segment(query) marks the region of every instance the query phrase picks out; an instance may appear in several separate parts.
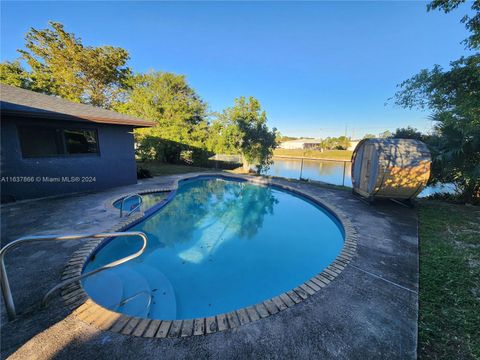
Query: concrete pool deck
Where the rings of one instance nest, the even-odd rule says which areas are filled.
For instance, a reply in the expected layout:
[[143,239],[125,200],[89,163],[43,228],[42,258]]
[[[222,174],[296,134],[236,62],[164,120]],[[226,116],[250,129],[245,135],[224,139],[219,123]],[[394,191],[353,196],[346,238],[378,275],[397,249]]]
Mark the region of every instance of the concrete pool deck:
[[[37,358],[77,359],[92,358],[164,358],[168,359],[189,358],[195,359],[206,358],[298,358],[392,358],[407,359],[416,358],[418,301],[418,257],[417,220],[415,211],[390,202],[382,202],[370,207],[347,191],[284,180],[277,180],[334,205],[347,215],[357,231],[357,251],[352,260],[333,282],[306,300],[272,316],[218,333],[183,338],[147,339],[100,330],[76,318],[57,295],[45,310],[38,307],[43,294],[59,282],[65,265],[70,257],[85,241],[28,245],[13,250],[7,257],[7,267],[17,308],[21,313],[15,321],[8,322],[2,307],[1,345],[2,359],[10,356],[14,359]],[[2,206],[2,246],[20,236],[45,234],[92,233],[105,231],[119,223],[118,213],[104,206],[106,201],[126,193],[145,189],[172,185],[182,175],[148,179],[140,184],[93,193],[21,202]]]

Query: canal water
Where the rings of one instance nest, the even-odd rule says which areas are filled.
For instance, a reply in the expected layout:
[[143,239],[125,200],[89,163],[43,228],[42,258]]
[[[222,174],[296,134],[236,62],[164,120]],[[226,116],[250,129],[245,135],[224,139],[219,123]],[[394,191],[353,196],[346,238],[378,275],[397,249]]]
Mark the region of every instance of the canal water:
[[[295,179],[305,179],[324,182],[329,184],[338,185],[342,185],[352,187],[351,174],[351,162],[318,160],[303,160],[303,166],[301,159],[288,159],[274,158],[274,162],[264,174],[266,175],[290,178]],[[424,189],[418,197],[422,197],[439,192],[454,192],[454,187],[450,184],[431,186]]]
[[330,184],[339,185],[352,186],[351,177],[351,162],[310,160],[303,160],[303,169],[302,167],[302,159],[286,159],[274,158],[274,163],[270,166],[269,170],[265,172],[265,175],[284,177],[295,179],[300,179],[300,178],[325,182]]

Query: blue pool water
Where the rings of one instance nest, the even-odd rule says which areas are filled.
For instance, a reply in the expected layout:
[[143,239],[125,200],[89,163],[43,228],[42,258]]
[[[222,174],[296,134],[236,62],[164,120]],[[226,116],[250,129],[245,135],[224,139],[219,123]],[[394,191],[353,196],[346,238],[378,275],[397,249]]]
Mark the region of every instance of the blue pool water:
[[[163,200],[168,196],[168,192],[156,192],[154,193],[141,194],[142,198],[142,207],[141,207],[143,211],[147,210],[159,202]],[[139,201],[138,197],[133,197],[126,199],[123,205],[125,213],[134,209],[138,205]],[[113,206],[119,210],[122,205],[122,198],[113,203]],[[140,209],[136,210],[140,212]]]
[[[187,319],[210,316],[253,305],[292,289],[321,271],[333,261],[343,246],[344,232],[337,219],[323,208],[299,196],[273,187],[261,186],[245,182],[215,178],[200,178],[181,182],[175,196],[162,208],[131,228],[131,230],[142,231],[148,235],[149,242],[145,253],[138,258],[117,267],[104,271],[84,280],[84,288],[96,302],[110,309],[130,315],[160,319]],[[115,238],[97,252],[94,259],[88,263],[84,271],[88,271],[138,250],[142,241],[136,238]]]

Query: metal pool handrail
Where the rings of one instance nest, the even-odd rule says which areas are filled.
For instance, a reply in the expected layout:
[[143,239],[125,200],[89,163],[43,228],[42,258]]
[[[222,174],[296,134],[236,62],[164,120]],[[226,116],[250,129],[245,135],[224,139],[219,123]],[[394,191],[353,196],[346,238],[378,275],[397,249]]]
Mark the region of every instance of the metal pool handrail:
[[104,238],[113,237],[136,236],[140,237],[143,241],[141,249],[130,255],[112,262],[94,270],[66,280],[60,283],[47,292],[43,299],[42,304],[46,305],[49,297],[57,290],[67,285],[90,276],[107,269],[120,265],[141,255],[144,251],[147,245],[148,237],[142,232],[114,232],[110,233],[86,234],[65,235],[61,236],[56,235],[30,236],[20,238],[11,242],[0,249],[0,268],[1,272],[0,276],[2,293],[6,308],[9,320],[13,320],[16,315],[15,307],[5,266],[4,258],[7,252],[20,244],[39,241],[62,241],[77,240],[87,238]]
[[143,202],[143,199],[141,195],[137,193],[133,193],[124,197],[121,202],[120,211],[120,217],[123,217],[123,214],[124,204],[126,200],[134,197],[138,197],[139,199],[139,204],[129,211],[126,216],[128,217],[129,216],[135,211],[141,207]]

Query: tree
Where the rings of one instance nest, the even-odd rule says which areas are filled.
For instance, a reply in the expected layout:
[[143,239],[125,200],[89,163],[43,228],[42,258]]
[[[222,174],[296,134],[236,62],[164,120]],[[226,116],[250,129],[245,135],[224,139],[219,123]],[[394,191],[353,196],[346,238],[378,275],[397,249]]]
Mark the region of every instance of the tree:
[[75,37],[73,33],[66,32],[62,24],[55,22],[50,22],[51,29],[38,30],[31,28],[25,38],[25,50],[18,50],[21,55],[21,59],[28,65],[29,70],[25,70],[18,61],[2,64],[2,74],[1,81],[10,85],[19,86],[47,94],[57,95],[69,100],[109,108],[118,101],[121,93],[130,75],[130,69],[125,65],[129,58],[128,52],[124,49],[110,46],[92,47],[83,45],[80,38]]
[[295,137],[289,136],[281,134],[279,131],[277,131],[276,136],[276,141],[279,143],[293,140],[297,140],[299,138]]
[[379,138],[387,138],[392,137],[392,133],[388,130],[387,130],[383,132],[378,135]]
[[30,84],[29,75],[27,71],[24,70],[19,61],[15,61],[11,62],[7,61],[8,62],[0,63],[0,82],[9,85],[23,88],[28,89],[30,88]]
[[345,136],[340,136],[338,137],[328,137],[321,140],[321,142],[319,146],[321,149],[330,150],[347,150],[350,145],[350,138]]
[[405,127],[407,128],[397,128],[395,132],[392,136],[393,138],[404,139],[413,139],[422,141],[426,141],[424,135],[415,128],[413,128],[409,126]]
[[199,148],[205,148],[209,133],[207,117],[207,106],[195,91],[188,84],[184,76],[165,72],[151,72],[147,74],[138,74],[131,78],[129,90],[125,93],[126,101],[116,106],[117,111],[138,117],[155,121],[157,125],[150,129],[139,129],[136,134],[139,141],[143,139],[153,146],[154,138],[167,140]]
[[[442,182],[453,182],[462,193],[465,202],[478,202],[480,198],[480,54],[476,54],[461,58],[450,63],[450,68],[445,70],[439,65],[435,65],[431,70],[425,69],[399,85],[400,89],[395,96],[395,100],[398,105],[408,108],[430,109],[432,113],[431,117],[434,122],[435,135],[430,138],[427,143],[432,153],[434,180]],[[467,40],[467,45],[471,48],[478,48],[478,37],[480,33],[479,22],[480,3],[476,1],[472,7],[477,13],[471,18],[467,16],[462,19],[473,33]],[[440,8],[447,12],[455,8],[463,1],[458,0],[434,1],[429,4],[429,9]]]
[[370,134],[368,133],[364,135],[363,139],[368,139],[377,137],[373,134]]
[[[476,14],[472,16],[466,15],[461,19],[462,23],[465,23],[467,29],[472,33],[464,42],[469,49],[480,49],[480,1],[478,0],[469,2],[472,4],[471,9]],[[458,8],[462,3],[467,2],[464,0],[432,0],[427,6],[427,10],[429,11],[437,9],[442,10],[446,13],[448,13]]]
[[414,107],[431,109],[436,135],[432,136],[427,142],[432,153],[433,162],[432,175],[435,181],[456,183],[457,188],[462,192],[465,202],[478,202],[480,195],[480,55],[473,55],[450,63],[450,69],[446,70],[437,65],[431,70],[424,69],[418,74],[401,84],[401,89],[396,95],[396,103],[402,106],[410,108]]
[[440,182],[449,183],[454,183],[461,192],[463,196],[463,200],[468,203],[480,203],[480,122],[478,120],[471,122],[465,119],[460,120],[456,118],[451,113],[445,112],[434,114],[431,118],[437,123],[436,128],[439,135],[431,137],[428,142],[434,160],[433,169],[434,178]]
[[349,138],[345,136],[341,136],[337,138],[337,144],[335,147],[335,149],[340,150],[347,150],[350,145],[350,138]]
[[137,74],[130,80],[130,88],[125,95],[127,100],[116,107],[118,111],[138,117],[155,121],[157,125],[152,129],[152,133],[162,138],[192,145],[200,146],[205,143],[205,139],[208,135],[207,129],[208,123],[206,119],[207,115],[207,106],[193,88],[188,85],[185,76],[166,72],[152,72],[145,74]]
[[252,97],[247,100],[245,97],[235,99],[234,106],[224,110],[212,124],[212,128],[218,131],[217,139],[222,144],[216,144],[216,149],[219,149],[221,145],[227,152],[241,153],[243,160],[243,166],[245,170],[249,170],[250,165],[256,165],[258,174],[263,170],[268,169],[273,154],[273,150],[276,146],[276,129],[269,130],[267,126],[267,117],[258,100]]

